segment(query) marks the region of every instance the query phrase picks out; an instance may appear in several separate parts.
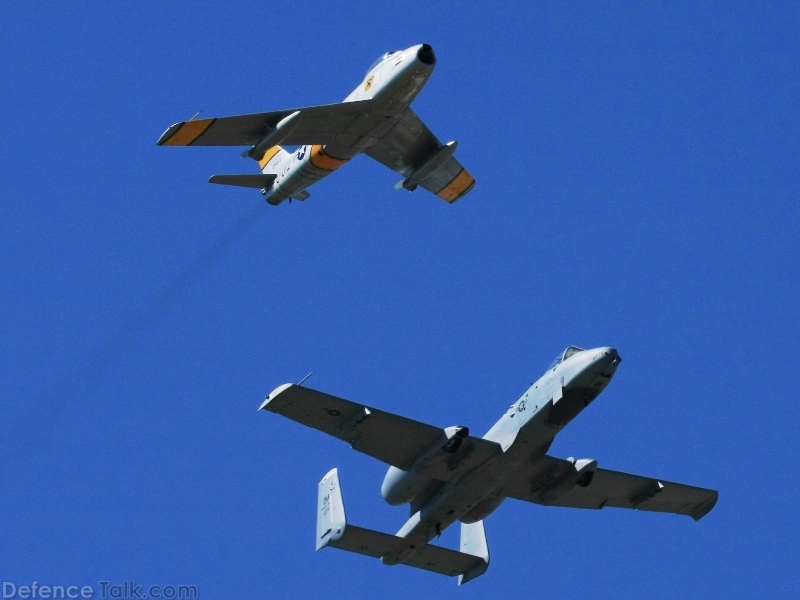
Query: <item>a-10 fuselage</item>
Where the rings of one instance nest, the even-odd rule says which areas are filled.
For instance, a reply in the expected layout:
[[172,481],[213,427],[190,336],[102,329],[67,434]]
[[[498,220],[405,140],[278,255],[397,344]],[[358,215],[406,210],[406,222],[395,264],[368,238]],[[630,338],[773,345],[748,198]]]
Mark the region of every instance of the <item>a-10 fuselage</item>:
[[468,523],[479,521],[493,512],[505,498],[496,493],[523,463],[534,461],[545,455],[557,433],[597,396],[612,378],[621,359],[614,348],[606,347],[584,350],[574,347],[567,350],[561,359],[525,391],[483,438],[500,444],[503,451],[479,466],[455,485],[435,481],[390,466],[382,486],[382,495],[391,504],[411,503],[412,515],[396,535],[405,539],[405,543],[383,559],[384,564],[398,564],[414,553],[415,549],[430,541],[457,520]]
[[[293,197],[301,197],[305,189],[333,172],[359,153],[363,152],[395,125],[395,118],[405,111],[427,82],[433,71],[436,61],[432,48],[425,43],[404,50],[385,54],[371,66],[362,83],[345,98],[344,102],[374,100],[371,110],[373,115],[365,115],[363,137],[354,135],[353,142],[339,141],[325,145],[305,145],[290,154],[284,152],[277,146],[268,151],[258,162],[263,172],[278,175],[272,187],[264,195],[269,203],[276,204]],[[381,116],[386,126],[375,128],[372,116]]]

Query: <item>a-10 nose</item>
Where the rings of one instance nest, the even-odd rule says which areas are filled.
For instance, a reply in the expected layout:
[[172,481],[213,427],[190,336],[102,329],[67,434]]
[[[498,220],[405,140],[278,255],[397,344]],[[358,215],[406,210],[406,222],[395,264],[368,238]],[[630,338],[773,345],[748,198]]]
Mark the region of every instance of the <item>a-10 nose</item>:
[[614,364],[618,364],[621,362],[621,358],[618,352],[615,348],[611,347],[605,347],[603,350],[603,356],[608,358],[609,362]]

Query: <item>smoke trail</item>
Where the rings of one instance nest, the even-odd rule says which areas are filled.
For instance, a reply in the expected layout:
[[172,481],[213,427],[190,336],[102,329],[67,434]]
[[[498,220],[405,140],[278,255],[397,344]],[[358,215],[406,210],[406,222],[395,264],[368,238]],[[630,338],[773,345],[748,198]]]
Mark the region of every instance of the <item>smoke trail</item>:
[[244,238],[257,223],[265,212],[265,205],[258,204],[241,215],[204,249],[179,271],[143,305],[132,312],[122,323],[90,357],[85,364],[68,375],[39,398],[32,413],[20,419],[10,427],[0,442],[0,469],[4,468],[10,460],[23,454],[25,444],[36,440],[41,429],[69,410],[84,392],[88,390],[106,374],[110,368],[131,352],[146,333],[163,318],[170,308],[186,296],[202,280],[203,276],[216,266],[230,251],[235,244]]

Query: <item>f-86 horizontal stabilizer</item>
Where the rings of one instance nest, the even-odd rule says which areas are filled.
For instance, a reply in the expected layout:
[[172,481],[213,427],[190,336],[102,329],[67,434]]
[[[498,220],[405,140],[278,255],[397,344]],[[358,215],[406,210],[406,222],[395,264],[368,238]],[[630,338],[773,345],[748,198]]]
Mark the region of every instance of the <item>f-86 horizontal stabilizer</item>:
[[[397,536],[348,524],[338,474],[338,470],[334,468],[319,482],[318,490],[317,535],[316,550],[329,546],[377,558],[385,556],[403,544],[404,539]],[[401,564],[423,569],[450,576],[459,576],[459,586],[484,573],[488,567],[489,560],[483,523],[481,521],[470,525],[462,525],[461,552],[429,544],[423,545]]]
[[270,188],[276,180],[277,176],[273,174],[235,174],[233,175],[214,175],[209,179],[209,183],[261,189]]

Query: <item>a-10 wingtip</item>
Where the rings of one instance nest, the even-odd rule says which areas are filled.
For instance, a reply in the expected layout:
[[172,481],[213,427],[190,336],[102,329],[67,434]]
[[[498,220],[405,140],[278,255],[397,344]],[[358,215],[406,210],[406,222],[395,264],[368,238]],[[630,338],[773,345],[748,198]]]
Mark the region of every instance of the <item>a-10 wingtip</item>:
[[710,494],[708,499],[703,502],[692,511],[689,515],[696,521],[698,521],[708,514],[716,505],[720,494],[715,490],[708,490],[714,494]]
[[290,383],[286,383],[276,388],[268,394],[263,402],[260,406],[258,410],[263,410],[268,408],[268,404],[272,401],[281,393],[287,389],[296,384]]

